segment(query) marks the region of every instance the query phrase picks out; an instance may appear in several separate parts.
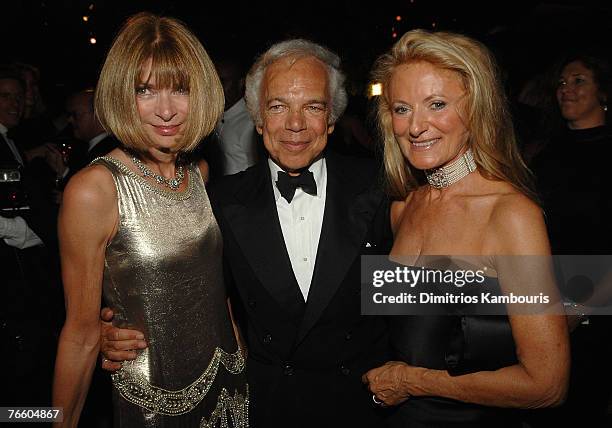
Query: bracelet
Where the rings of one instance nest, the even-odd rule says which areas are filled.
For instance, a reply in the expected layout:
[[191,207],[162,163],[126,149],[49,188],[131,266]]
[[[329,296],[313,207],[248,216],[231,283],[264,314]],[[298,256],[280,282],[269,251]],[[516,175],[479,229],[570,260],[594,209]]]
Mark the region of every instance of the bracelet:
[[588,318],[588,317],[584,310],[584,305],[580,304],[576,302],[571,301],[569,302],[564,302],[564,307],[569,307],[573,309],[576,312],[580,322],[582,322]]

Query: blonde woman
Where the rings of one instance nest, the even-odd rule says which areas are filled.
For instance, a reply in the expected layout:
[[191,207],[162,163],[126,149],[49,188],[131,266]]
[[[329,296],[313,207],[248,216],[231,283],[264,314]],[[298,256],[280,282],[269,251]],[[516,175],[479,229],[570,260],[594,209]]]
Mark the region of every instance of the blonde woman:
[[[520,285],[525,273],[514,271],[516,256],[546,257],[550,251],[542,214],[529,183],[529,174],[517,151],[505,100],[492,57],[481,43],[461,35],[414,30],[405,34],[377,63],[373,78],[383,84],[384,92],[379,101],[379,123],[383,134],[386,175],[390,192],[396,200],[392,207],[391,218],[394,235],[392,258],[417,262],[431,255],[444,255],[453,260],[469,259],[470,264],[481,266],[494,275],[486,280],[506,292]],[[363,379],[369,386],[375,403],[396,407],[388,422],[394,427],[462,427],[521,426],[514,413],[503,409],[554,406],[564,399],[569,369],[568,335],[565,317],[556,315],[512,315],[494,318],[439,316],[396,317],[392,322],[391,340],[396,360],[368,372]],[[464,343],[484,342],[482,354],[450,353],[457,328],[468,323],[472,328],[462,331]],[[419,182],[416,174],[422,174],[427,181]]]
[[62,264],[67,316],[58,347],[53,394],[53,404],[64,408],[64,427],[76,427],[99,351],[99,315],[102,292],[115,314],[115,325],[141,330],[148,346],[113,376],[114,418],[116,427],[140,427],[217,426],[230,420],[233,427],[247,427],[248,391],[243,373],[244,361],[237,344],[223,284],[221,236],[205,189],[207,166],[202,162],[197,165],[184,161],[183,154],[193,149],[201,139],[213,130],[223,110],[222,88],[211,61],[196,37],[178,20],[142,13],[128,20],[113,43],[102,70],[95,98],[96,112],[105,129],[117,137],[123,146],[98,159],[71,179],[65,191],[59,222]]

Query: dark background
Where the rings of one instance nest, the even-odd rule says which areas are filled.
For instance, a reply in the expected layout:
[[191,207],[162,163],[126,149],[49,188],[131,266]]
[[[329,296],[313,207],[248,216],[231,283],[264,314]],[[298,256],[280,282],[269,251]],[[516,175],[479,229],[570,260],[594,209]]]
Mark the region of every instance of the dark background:
[[[354,95],[365,93],[368,73],[375,58],[386,49],[404,32],[414,28],[440,29],[462,32],[480,39],[493,49],[506,72],[512,86],[518,87],[522,81],[546,68],[562,53],[576,47],[599,45],[608,49],[612,27],[612,1],[512,1],[504,0],[487,2],[430,0],[329,1],[258,1],[138,0],[14,0],[2,2],[2,23],[0,27],[1,53],[8,60],[15,59],[38,66],[41,70],[43,95],[46,101],[60,100],[62,94],[73,87],[95,82],[106,51],[124,19],[135,12],[146,10],[176,17],[187,23],[198,35],[213,58],[228,55],[237,56],[247,65],[272,42],[288,37],[306,37],[327,45],[341,54],[348,76],[349,90]],[[90,36],[96,38],[96,45],[89,42]]]

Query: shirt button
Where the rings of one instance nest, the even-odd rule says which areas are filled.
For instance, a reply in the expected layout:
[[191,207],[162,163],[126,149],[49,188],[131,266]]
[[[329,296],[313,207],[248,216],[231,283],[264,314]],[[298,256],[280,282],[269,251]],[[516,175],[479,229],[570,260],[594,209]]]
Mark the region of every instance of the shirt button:
[[249,302],[248,300],[248,306],[253,309],[256,307],[256,302],[254,300],[250,300]]
[[304,256],[303,261],[307,262],[305,261],[308,261],[308,259],[309,258],[305,257]]
[[269,334],[268,334],[264,336],[263,341],[263,342],[267,344],[271,343],[272,339],[272,336]]
[[347,367],[343,365],[340,366],[340,371],[344,376],[348,376],[350,373],[350,369]]
[[287,376],[292,376],[294,373],[294,369],[290,362],[286,362],[283,367],[283,374]]
[[304,221],[305,219],[305,217],[304,216],[300,216],[299,219],[300,221]]
[[347,341],[352,339],[352,334],[351,332],[347,332],[345,336],[345,340],[347,340]]

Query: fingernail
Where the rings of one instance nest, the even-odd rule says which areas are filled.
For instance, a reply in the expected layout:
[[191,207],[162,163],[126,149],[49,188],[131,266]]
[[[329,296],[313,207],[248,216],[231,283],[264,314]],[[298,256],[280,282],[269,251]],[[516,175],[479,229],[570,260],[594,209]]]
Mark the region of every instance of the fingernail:
[[143,342],[139,342],[138,347],[139,345],[139,348],[143,349],[147,347],[147,345],[145,341],[141,341]]
[[142,333],[138,333],[136,338],[140,340],[144,339],[144,335]]

